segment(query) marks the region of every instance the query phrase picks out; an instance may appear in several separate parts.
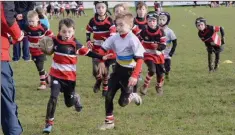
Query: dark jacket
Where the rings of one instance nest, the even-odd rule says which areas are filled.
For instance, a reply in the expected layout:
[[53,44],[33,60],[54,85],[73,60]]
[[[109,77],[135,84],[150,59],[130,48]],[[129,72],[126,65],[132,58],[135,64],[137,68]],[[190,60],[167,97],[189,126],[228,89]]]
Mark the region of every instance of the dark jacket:
[[33,10],[34,10],[34,8],[36,4],[34,1],[14,1],[15,6],[16,16],[18,14],[22,14],[23,15],[23,19],[27,19],[27,15],[28,11]]

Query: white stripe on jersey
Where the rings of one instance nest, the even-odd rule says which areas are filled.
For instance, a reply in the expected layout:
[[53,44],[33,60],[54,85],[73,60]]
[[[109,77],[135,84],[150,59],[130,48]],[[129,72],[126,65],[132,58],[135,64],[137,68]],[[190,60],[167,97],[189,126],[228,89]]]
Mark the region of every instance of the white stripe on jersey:
[[214,44],[218,44],[218,41],[219,37],[217,33],[215,36],[214,42],[216,43]]
[[61,53],[57,52],[53,52],[56,54],[61,56],[72,57],[78,57],[76,55],[72,55]]
[[155,43],[152,41],[144,41],[142,42],[149,43]]
[[162,55],[164,53],[162,52],[157,50],[145,49],[146,52],[145,53],[155,54],[158,55]]
[[103,40],[94,40],[94,45],[100,46],[105,42]]
[[37,43],[30,43],[29,46],[31,48],[41,48],[39,46],[39,42]]
[[76,65],[72,64],[59,64],[55,62],[52,60],[52,66],[51,67],[60,71],[72,71],[76,72]]
[[93,33],[109,33],[111,31],[93,31]]

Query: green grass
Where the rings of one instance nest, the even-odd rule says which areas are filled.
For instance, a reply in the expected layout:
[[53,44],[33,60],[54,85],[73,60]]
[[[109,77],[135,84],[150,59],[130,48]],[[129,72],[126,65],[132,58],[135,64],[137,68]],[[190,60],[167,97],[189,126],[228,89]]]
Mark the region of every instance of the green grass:
[[[81,113],[74,112],[74,108],[66,108],[63,101],[63,96],[60,94],[55,116],[55,123],[52,134],[57,135],[135,135],[139,134],[146,135],[152,134],[157,135],[230,135],[235,134],[235,97],[234,84],[235,80],[234,69],[234,64],[223,64],[223,60],[231,60],[235,62],[232,51],[235,49],[234,42],[235,37],[234,28],[234,17],[235,8],[217,8],[213,9],[206,7],[199,7],[195,8],[187,7],[176,7],[174,8],[165,8],[165,10],[171,13],[172,19],[170,26],[175,32],[178,38],[178,46],[176,50],[176,54],[172,60],[172,70],[170,78],[170,82],[166,82],[164,89],[164,97],[157,97],[154,87],[150,88],[147,96],[143,97],[143,105],[138,107],[133,104],[131,104],[124,108],[122,108],[118,105],[117,100],[120,93],[117,94],[114,102],[115,106],[114,113],[116,121],[116,128],[113,130],[103,131],[99,131],[97,127],[102,123],[105,117],[104,100],[101,96],[101,93],[93,94],[92,87],[96,79],[92,78],[91,58],[79,56],[79,61],[77,65],[77,84],[76,89],[81,95],[84,108]],[[21,62],[11,64],[14,70],[14,76],[16,84],[17,93],[17,97],[16,101],[19,107],[19,117],[24,129],[24,135],[37,135],[42,134],[42,130],[44,126],[46,107],[49,97],[51,91],[37,91],[36,89],[39,83],[37,70],[33,62],[27,63],[20,61]],[[194,22],[197,16],[202,16],[206,18],[209,24],[223,26],[226,33],[226,43],[224,52],[221,55],[221,62],[219,71],[208,75],[207,60],[207,54],[204,45],[197,36],[197,31]],[[92,11],[87,11],[89,17],[83,17],[75,20],[76,24],[76,37],[83,43],[85,43],[85,27],[92,15]],[[56,35],[58,30],[58,20],[53,19],[51,23],[52,30]],[[48,57],[45,66],[48,72],[51,62],[51,57]],[[146,76],[146,67],[144,64],[144,69],[143,76]],[[188,11],[189,9],[197,15],[194,15]],[[150,85],[154,86],[154,79]]]

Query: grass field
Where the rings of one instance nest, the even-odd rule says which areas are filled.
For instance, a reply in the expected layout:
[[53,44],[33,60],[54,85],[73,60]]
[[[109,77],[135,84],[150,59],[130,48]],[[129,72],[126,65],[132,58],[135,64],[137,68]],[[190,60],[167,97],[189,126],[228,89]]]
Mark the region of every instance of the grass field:
[[[91,59],[87,57],[79,57],[79,61],[77,65],[77,83],[76,90],[80,93],[84,108],[81,113],[74,112],[74,108],[67,108],[64,104],[62,95],[60,96],[57,107],[55,117],[55,124],[51,134],[56,135],[148,135],[152,134],[157,135],[231,135],[235,134],[235,83],[234,64],[222,64],[226,60],[231,60],[235,62],[233,50],[235,50],[234,42],[235,38],[234,26],[235,18],[234,19],[235,8],[224,8],[224,7],[212,9],[207,7],[200,7],[196,8],[188,7],[176,7],[174,8],[165,8],[165,10],[171,13],[172,19],[170,26],[176,33],[178,40],[178,46],[172,61],[172,70],[169,82],[164,83],[164,97],[157,97],[154,87],[150,88],[147,96],[143,97],[143,105],[138,107],[133,104],[131,104],[124,108],[120,107],[117,102],[119,92],[115,99],[115,108],[114,113],[116,121],[116,128],[113,130],[103,131],[99,131],[97,127],[101,125],[105,117],[104,100],[101,96],[101,92],[97,94],[93,94],[92,87],[96,79],[92,78]],[[40,135],[44,126],[46,107],[50,93],[49,89],[45,91],[37,91],[36,89],[39,83],[39,78],[34,62],[26,63],[22,60],[17,63],[11,63],[14,70],[14,78],[16,83],[17,95],[16,101],[19,107],[19,117],[24,129],[24,135]],[[209,24],[223,26],[226,34],[226,43],[224,52],[221,55],[221,62],[219,71],[208,75],[207,60],[207,54],[203,43],[199,40],[194,22],[197,16],[202,16],[206,18]],[[91,17],[94,13],[90,10],[87,17],[82,17],[76,20],[76,37],[83,43],[85,43],[85,27]],[[51,20],[51,27],[54,33],[57,34],[58,28],[58,20]],[[48,72],[51,62],[51,57],[48,57],[45,66]],[[144,69],[143,76],[146,76],[146,67],[144,64]],[[153,79],[151,85],[154,86],[155,82]]]

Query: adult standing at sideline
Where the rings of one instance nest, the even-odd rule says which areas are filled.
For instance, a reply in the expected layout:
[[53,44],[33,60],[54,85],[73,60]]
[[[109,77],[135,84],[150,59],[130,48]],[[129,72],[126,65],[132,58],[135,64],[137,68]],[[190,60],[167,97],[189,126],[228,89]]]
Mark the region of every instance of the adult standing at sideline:
[[15,8],[13,0],[12,2],[3,1],[0,3],[1,5],[1,120],[2,130],[4,134],[5,135],[20,135],[23,131],[23,130],[17,116],[17,106],[15,102],[15,89],[13,77],[13,72],[9,63],[10,59],[9,53],[10,45],[8,38],[8,34],[13,38],[13,42],[17,42],[22,40],[24,38],[24,34],[20,29],[16,21],[14,16],[15,14]]
[[[31,1],[14,1],[16,14],[16,19],[21,30],[22,30],[24,26],[27,22],[27,15],[28,11],[33,10],[36,4],[35,2]],[[29,47],[29,43],[27,38],[25,37],[22,42],[23,42],[22,50],[23,52],[23,57],[22,57],[25,61],[29,61],[30,60]],[[21,42],[14,44],[13,51],[13,56],[12,60],[15,61],[19,61],[21,56]]]

